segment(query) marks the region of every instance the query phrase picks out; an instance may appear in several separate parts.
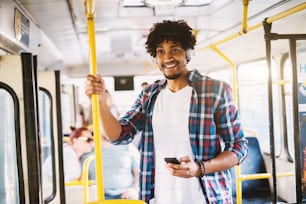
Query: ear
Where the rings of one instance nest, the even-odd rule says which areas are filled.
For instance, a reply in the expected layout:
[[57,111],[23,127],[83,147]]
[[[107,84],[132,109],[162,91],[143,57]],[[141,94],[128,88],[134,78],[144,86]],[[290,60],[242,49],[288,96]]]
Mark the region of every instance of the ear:
[[186,58],[188,63],[191,59],[191,55],[194,56],[195,56],[195,53],[193,49],[190,49],[186,50]]

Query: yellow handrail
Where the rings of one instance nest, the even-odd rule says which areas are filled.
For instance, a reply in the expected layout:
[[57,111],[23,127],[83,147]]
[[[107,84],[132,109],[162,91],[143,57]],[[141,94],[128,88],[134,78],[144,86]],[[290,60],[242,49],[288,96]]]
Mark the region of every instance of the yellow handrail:
[[[103,179],[103,169],[102,171],[103,166],[101,146],[100,138],[99,121],[99,99],[97,94],[92,95],[92,112],[93,120],[94,142],[95,155],[96,165],[96,173],[97,195],[97,201],[91,202],[87,202],[87,204],[145,204],[145,202],[140,200],[105,200],[104,192]],[[90,59],[90,71],[93,75],[97,73],[96,55],[95,38],[94,15],[94,0],[85,0],[86,13],[88,24],[89,51]],[[87,193],[86,198],[87,200]],[[84,198],[85,200],[85,195]]]
[[84,162],[82,170],[83,170],[82,177],[83,182],[84,196],[83,201],[84,199],[84,204],[88,203],[88,196],[89,192],[88,188],[93,182],[89,180],[89,167],[90,163],[94,158],[94,156],[89,156],[89,158],[88,156]]
[[[97,196],[98,202],[102,203],[104,199],[103,173],[102,166],[103,166],[102,159],[102,155],[100,139],[99,120],[99,99],[97,94],[93,94],[92,97],[92,110],[93,122],[94,142],[94,146],[96,165],[96,178],[97,192],[99,192]],[[88,28],[89,53],[90,59],[90,70],[91,74],[95,75],[97,73],[96,54],[95,32],[94,17],[95,16],[94,11],[94,0],[86,0],[85,3]]]
[[240,33],[247,33],[248,24],[247,23],[248,12],[248,8],[249,0],[243,0],[243,16],[242,25]]
[[77,180],[65,182],[65,186],[83,186],[83,198],[84,204],[87,204],[88,202],[88,187],[92,185],[93,185],[94,182],[91,180],[89,180],[89,165],[92,160],[95,157],[91,156],[87,158],[86,159],[83,164],[82,171],[82,176],[81,180]]
[[232,69],[232,84],[233,94],[234,102],[238,107],[238,94],[237,77],[237,68],[233,61],[229,58],[214,45],[210,45],[210,48],[214,51],[220,56],[227,62],[229,63]]
[[[75,180],[73,181],[69,181],[65,182],[65,186],[84,186],[84,181],[82,180]],[[93,185],[93,181],[89,180],[88,183],[89,186]]]
[[[276,21],[293,14],[303,10],[306,9],[306,2],[304,2],[294,7],[284,11],[269,18],[265,21],[270,24]],[[229,36],[214,43],[211,43],[216,46],[217,46],[232,40],[240,36],[244,33],[239,32],[237,33],[235,33]],[[246,31],[249,32],[259,28],[263,26],[262,23],[263,22],[261,22],[246,28]],[[211,45],[209,45],[203,48],[200,48],[200,50],[204,50],[212,48],[211,47]]]
[[[270,178],[272,177],[271,173],[259,173],[255,174],[248,174],[240,175],[239,180],[240,181],[249,180],[266,179]],[[286,172],[282,173],[277,173],[276,176],[277,177],[279,178],[284,177],[294,176],[294,172]]]

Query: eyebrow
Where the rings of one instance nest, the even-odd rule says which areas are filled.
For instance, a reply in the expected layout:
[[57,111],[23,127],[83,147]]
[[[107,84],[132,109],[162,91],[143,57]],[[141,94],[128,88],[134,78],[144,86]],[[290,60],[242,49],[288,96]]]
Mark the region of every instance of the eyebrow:
[[[182,48],[183,47],[179,44],[173,44],[175,45],[171,45],[170,48],[173,48],[178,47]],[[160,44],[155,47],[157,48],[163,48]]]

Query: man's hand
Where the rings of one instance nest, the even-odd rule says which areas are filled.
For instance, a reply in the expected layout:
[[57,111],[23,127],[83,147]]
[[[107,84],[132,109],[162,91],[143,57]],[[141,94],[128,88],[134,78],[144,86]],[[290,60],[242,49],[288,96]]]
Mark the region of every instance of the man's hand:
[[87,75],[87,79],[85,83],[85,94],[91,99],[92,94],[97,94],[101,97],[105,92],[105,83],[101,75],[95,74],[97,75]]
[[179,158],[179,162],[180,160],[181,164],[175,164],[167,163],[167,168],[169,171],[171,175],[180,177],[185,178],[187,178],[196,177],[200,175],[200,168],[198,164],[194,161],[189,158],[189,156],[187,156]]
[[128,189],[124,192],[121,194],[121,199],[138,199],[138,192],[137,190],[133,188],[130,188]]

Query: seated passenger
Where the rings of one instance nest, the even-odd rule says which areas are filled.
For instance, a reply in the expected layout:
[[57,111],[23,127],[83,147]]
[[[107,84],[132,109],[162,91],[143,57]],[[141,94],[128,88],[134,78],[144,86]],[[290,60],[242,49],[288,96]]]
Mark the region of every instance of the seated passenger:
[[68,181],[79,180],[81,175],[81,164],[80,159],[83,154],[87,153],[92,151],[93,147],[93,137],[91,131],[84,127],[78,128],[71,127],[72,132],[69,137],[69,141],[66,145],[65,143],[63,148],[64,160],[64,174],[65,182]]
[[[107,141],[105,137],[102,137],[102,149],[103,169],[104,191],[106,200],[113,199],[138,199],[138,186],[139,168],[139,164],[140,156],[137,148],[133,144],[123,145],[113,145]],[[95,162],[93,161],[89,166],[89,180],[96,180]],[[81,161],[84,161],[88,155],[87,153],[86,155],[82,156]]]
[[[63,152],[64,176],[65,182],[70,181],[79,180],[81,176],[81,164],[80,159],[83,154],[87,153],[92,151],[93,147],[93,140],[92,133],[88,129],[83,127],[81,128],[77,128],[71,127],[71,132],[69,136],[69,141],[63,145]],[[43,184],[44,192],[47,192],[48,188],[50,188],[50,183],[52,183],[53,176],[52,173],[52,159],[51,154],[44,160],[42,170],[43,180]]]

